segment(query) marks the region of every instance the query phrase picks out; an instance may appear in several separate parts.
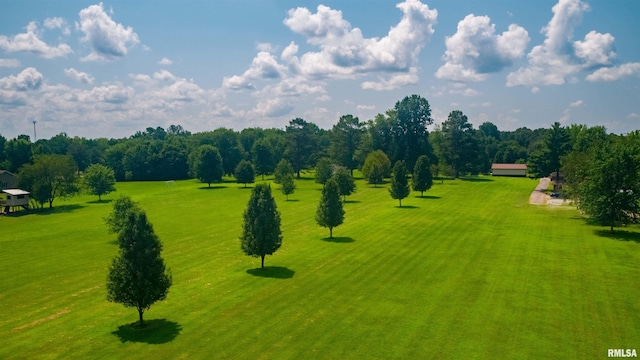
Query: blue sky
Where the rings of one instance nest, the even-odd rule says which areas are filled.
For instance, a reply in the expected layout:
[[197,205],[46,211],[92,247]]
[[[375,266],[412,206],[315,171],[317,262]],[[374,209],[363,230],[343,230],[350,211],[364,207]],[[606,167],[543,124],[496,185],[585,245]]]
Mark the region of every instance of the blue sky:
[[451,110],[462,110],[476,127],[487,120],[504,129],[549,127],[553,122],[604,125],[610,132],[625,133],[640,128],[640,26],[640,2],[635,0],[483,1],[474,0],[338,1],[106,1],[101,3],[80,1],[0,1],[0,134],[8,138],[33,133],[33,121],[37,121],[38,138],[48,138],[64,131],[70,136],[99,137],[124,137],[149,127],[179,125],[194,133],[226,126],[238,130],[247,127],[284,127],[290,119],[300,117],[329,129],[341,115],[352,114],[365,121],[387,110],[406,95],[419,94],[430,102],[435,123],[443,122]]

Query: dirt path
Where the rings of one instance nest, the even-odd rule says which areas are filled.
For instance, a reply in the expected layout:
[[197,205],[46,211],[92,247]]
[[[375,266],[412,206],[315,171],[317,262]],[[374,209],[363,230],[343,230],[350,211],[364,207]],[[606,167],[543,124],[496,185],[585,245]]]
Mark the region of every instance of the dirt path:
[[529,200],[529,204],[540,205],[546,205],[547,201],[553,199],[544,192],[548,187],[551,178],[546,177],[540,179],[539,183],[535,189],[531,194]]

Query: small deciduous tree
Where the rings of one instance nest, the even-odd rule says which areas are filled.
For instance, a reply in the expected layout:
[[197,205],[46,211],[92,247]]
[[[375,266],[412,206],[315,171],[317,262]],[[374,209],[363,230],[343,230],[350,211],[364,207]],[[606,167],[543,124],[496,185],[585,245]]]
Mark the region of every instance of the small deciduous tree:
[[35,158],[35,163],[24,165],[18,174],[19,182],[20,186],[29,190],[32,196],[42,207],[48,202],[51,209],[54,200],[58,197],[65,197],[75,195],[79,190],[77,183],[77,167],[73,160],[70,156],[58,155],[40,155]]
[[424,192],[432,187],[433,183],[433,177],[430,168],[430,162],[427,156],[423,155],[418,158],[418,159],[415,165],[413,174],[412,179],[412,186],[414,191],[420,191],[422,197]]
[[389,189],[390,194],[393,199],[399,199],[399,206],[402,207],[401,200],[406,197],[410,194],[410,190],[408,182],[407,171],[404,161],[398,161],[394,166],[391,176],[391,185]]
[[283,178],[280,184],[280,189],[282,193],[286,196],[286,200],[288,201],[288,197],[289,195],[294,193],[296,187],[295,184],[294,180],[294,176],[293,174],[289,174]]
[[101,164],[93,164],[87,167],[83,175],[83,183],[91,195],[98,195],[100,201],[102,196],[114,191],[115,191],[115,183],[116,181],[114,171],[110,168]]
[[333,173],[333,165],[330,159],[326,158],[322,158],[317,162],[315,170],[315,182],[323,185],[332,177]]
[[356,185],[350,171],[346,168],[340,167],[333,176],[333,178],[338,185],[340,195],[343,196],[343,201],[346,201],[346,197],[356,191]]
[[190,155],[189,159],[192,175],[201,181],[207,183],[208,183],[209,188],[212,182],[218,182],[222,180],[223,172],[222,158],[218,149],[210,145],[201,145]]
[[368,154],[365,160],[362,170],[363,175],[365,178],[369,178],[370,173],[373,169],[373,164],[378,164],[382,173],[383,178],[389,176],[391,171],[391,163],[388,157],[385,153],[380,150],[376,150]]
[[275,169],[274,172],[274,182],[278,184],[280,184],[284,178],[288,176],[290,174],[294,174],[294,170],[292,165],[291,164],[291,163],[284,159],[282,159],[278,164]]
[[280,215],[268,184],[258,184],[253,188],[251,196],[244,214],[243,230],[240,238],[242,251],[247,255],[261,258],[261,268],[264,269],[264,259],[266,255],[272,255],[275,251],[279,249],[282,243],[282,236],[280,226]]
[[243,183],[246,189],[247,183],[254,183],[255,179],[255,174],[254,169],[251,163],[246,160],[242,160],[237,166],[235,170],[235,176],[238,183]]
[[332,238],[332,229],[343,223],[344,219],[344,211],[342,202],[340,196],[338,185],[334,179],[329,179],[324,186],[321,199],[316,214],[316,220],[319,226],[330,228],[330,238]]
[[143,318],[144,311],[149,309],[152,304],[160,300],[164,300],[172,283],[172,277],[170,271],[165,266],[164,261],[161,256],[162,245],[146,215],[139,207],[134,206],[124,213],[121,221],[118,235],[119,253],[113,260],[109,268],[107,283],[107,299],[112,302],[120,303],[127,307],[134,307],[138,310],[140,327],[144,325]]
[[129,212],[136,209],[140,210],[139,205],[128,196],[123,195],[115,199],[113,203],[113,209],[111,213],[104,220],[108,228],[110,233],[120,233],[123,228],[126,217],[125,215]]
[[607,145],[596,150],[586,178],[579,187],[580,197],[579,207],[596,222],[610,227],[612,233],[615,227],[628,223],[638,222],[638,215],[640,211],[640,161],[637,150],[626,144],[621,139],[616,143]]

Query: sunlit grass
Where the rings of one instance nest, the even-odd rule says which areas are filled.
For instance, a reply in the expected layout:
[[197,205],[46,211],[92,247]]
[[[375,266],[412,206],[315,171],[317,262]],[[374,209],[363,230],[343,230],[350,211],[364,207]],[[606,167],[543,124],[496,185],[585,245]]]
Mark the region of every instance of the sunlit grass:
[[[587,225],[574,209],[527,205],[535,180],[492,177],[439,182],[422,197],[413,192],[399,209],[384,185],[374,188],[359,180],[357,193],[347,198],[345,223],[334,229],[334,239],[328,239],[328,230],[315,225],[314,215],[321,193],[310,175],[297,183],[297,189],[288,202],[272,183],[282,217],[283,246],[265,261],[266,271],[257,270],[260,260],[243,255],[239,242],[242,214],[251,190],[230,181],[211,188],[194,181],[177,181],[174,188],[159,182],[118,183],[118,191],[97,202],[95,197],[83,196],[55,203],[55,210],[0,218],[0,358],[229,358],[301,359],[306,358],[604,358],[608,348],[636,348],[640,342],[640,246],[637,228],[628,228],[618,236],[610,236],[601,228]],[[108,265],[117,251],[114,235],[108,235],[102,220],[111,210],[110,201],[120,194],[129,194],[145,209],[164,246],[163,257],[173,273],[174,284],[166,301],[154,304],[144,315],[149,325],[142,330],[129,325],[137,320],[137,312],[106,301],[105,284]]]

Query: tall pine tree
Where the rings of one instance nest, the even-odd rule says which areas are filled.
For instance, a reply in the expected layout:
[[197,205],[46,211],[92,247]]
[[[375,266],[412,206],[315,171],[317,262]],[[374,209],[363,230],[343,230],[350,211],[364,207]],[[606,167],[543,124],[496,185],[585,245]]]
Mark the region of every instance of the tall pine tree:
[[390,194],[393,199],[399,199],[399,207],[402,207],[401,200],[409,195],[410,191],[407,174],[407,170],[404,161],[398,161],[394,166],[391,176],[391,185],[389,189]]
[[140,327],[144,325],[143,318],[144,311],[149,309],[152,304],[160,300],[164,300],[172,283],[172,277],[170,272],[166,267],[160,254],[162,250],[162,245],[146,215],[138,206],[132,206],[125,212],[118,235],[119,253],[113,260],[110,267],[107,282],[107,299],[112,302],[120,303],[127,307],[134,307],[138,310]]
[[338,185],[333,178],[327,181],[323,189],[322,196],[316,214],[316,220],[319,226],[330,228],[330,238],[332,238],[332,229],[342,224],[344,220],[344,212]]

